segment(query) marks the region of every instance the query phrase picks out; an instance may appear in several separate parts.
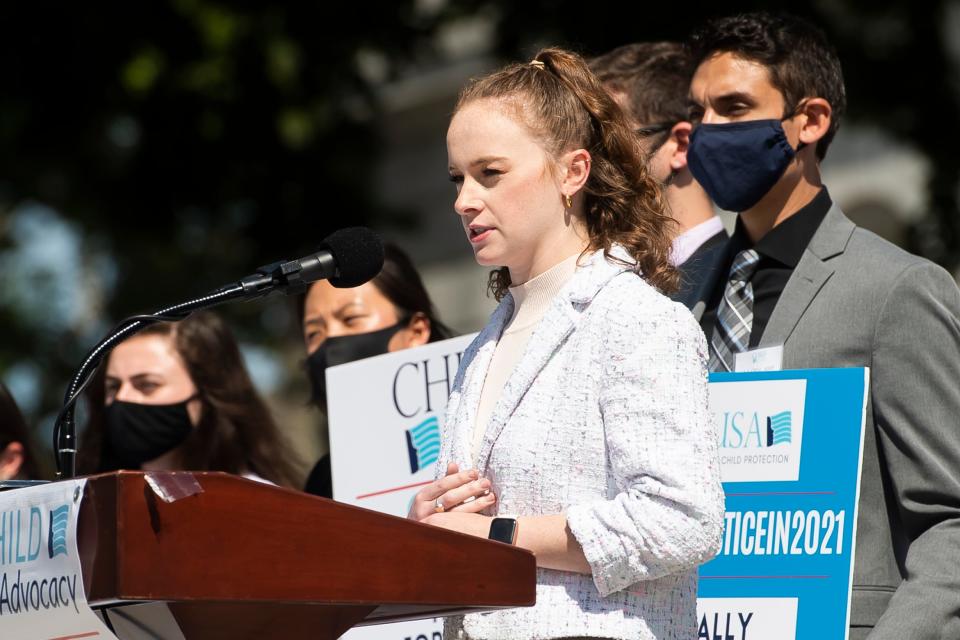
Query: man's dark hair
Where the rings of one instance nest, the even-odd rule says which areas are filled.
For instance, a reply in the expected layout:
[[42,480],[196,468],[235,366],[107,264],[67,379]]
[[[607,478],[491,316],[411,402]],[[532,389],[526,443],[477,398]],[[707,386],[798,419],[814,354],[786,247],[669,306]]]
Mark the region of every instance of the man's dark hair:
[[846,100],[843,76],[840,62],[835,50],[820,29],[807,21],[792,15],[755,12],[710,20],[691,35],[690,45],[696,67],[713,54],[729,52],[744,59],[763,64],[769,71],[772,85],[783,94],[787,117],[799,106],[804,98],[819,97],[829,102],[832,108],[831,126],[826,135],[817,143],[816,154],[822,160],[839,126],[839,121],[846,107]]
[[695,66],[691,54],[682,44],[674,42],[649,42],[624,45],[591,60],[589,64],[591,70],[607,89],[624,94],[626,98],[626,106],[633,119],[641,125],[670,124],[688,120],[687,111],[689,85]]

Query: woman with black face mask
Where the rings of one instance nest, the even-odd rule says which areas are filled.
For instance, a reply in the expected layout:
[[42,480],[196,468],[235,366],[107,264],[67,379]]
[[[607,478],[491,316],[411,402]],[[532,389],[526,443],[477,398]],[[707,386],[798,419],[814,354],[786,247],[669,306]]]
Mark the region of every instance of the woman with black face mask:
[[[326,410],[325,371],[329,367],[386,353],[414,347],[452,337],[451,332],[438,319],[432,303],[419,275],[408,256],[393,244],[384,245],[385,257],[382,271],[370,282],[355,288],[337,289],[325,281],[318,281],[309,288],[301,304],[303,334],[308,355],[306,363],[312,391],[312,400],[322,411]],[[324,454],[316,464],[307,481],[304,491],[326,497],[332,497],[330,456]]]
[[82,474],[120,469],[222,471],[290,487],[298,485],[293,454],[251,381],[236,342],[226,324],[212,312],[199,312],[178,323],[155,324],[115,347],[92,381],[88,395],[90,416],[79,454],[79,464]]

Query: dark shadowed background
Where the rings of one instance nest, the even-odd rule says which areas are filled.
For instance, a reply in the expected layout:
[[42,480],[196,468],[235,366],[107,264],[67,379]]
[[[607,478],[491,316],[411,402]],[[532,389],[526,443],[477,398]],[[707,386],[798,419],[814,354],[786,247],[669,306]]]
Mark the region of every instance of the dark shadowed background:
[[[762,7],[767,3],[666,2],[446,1],[335,3],[168,1],[138,3],[5,3],[0,12],[0,323],[0,379],[9,385],[45,444],[67,380],[85,352],[113,322],[129,314],[151,310],[236,280],[264,263],[305,253],[336,227],[370,225],[412,252],[443,314],[461,331],[476,330],[490,306],[452,210],[453,190],[446,180],[444,130],[457,90],[467,78],[512,59],[527,59],[542,45],[558,44],[591,55],[637,40],[680,39],[709,15]],[[850,109],[823,169],[832,194],[858,222],[956,272],[960,259],[960,152],[960,1],[900,2],[821,0],[777,5],[812,19],[829,32],[845,67]],[[222,309],[238,332],[255,378],[309,459],[323,446],[316,415],[306,410],[298,329],[289,301],[274,299]]]

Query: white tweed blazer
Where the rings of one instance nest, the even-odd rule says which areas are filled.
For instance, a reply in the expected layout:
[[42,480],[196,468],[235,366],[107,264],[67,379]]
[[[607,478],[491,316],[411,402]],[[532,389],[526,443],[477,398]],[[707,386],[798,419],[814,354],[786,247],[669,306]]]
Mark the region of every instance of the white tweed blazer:
[[[532,516],[563,512],[592,569],[592,576],[538,568],[536,606],[447,618],[444,637],[472,639],[559,638],[577,636],[625,639],[688,639],[696,637],[695,611],[697,566],[712,558],[720,548],[724,511],[715,429],[709,420],[705,337],[687,309],[657,292],[630,267],[596,252],[586,257],[537,326],[520,361],[506,383],[488,423],[475,466],[470,454],[472,432],[485,375],[500,335],[514,308],[508,294],[463,356],[447,408],[437,469],[440,474],[451,460],[490,479],[498,500],[491,515]],[[613,257],[630,260],[622,248],[614,247]]]

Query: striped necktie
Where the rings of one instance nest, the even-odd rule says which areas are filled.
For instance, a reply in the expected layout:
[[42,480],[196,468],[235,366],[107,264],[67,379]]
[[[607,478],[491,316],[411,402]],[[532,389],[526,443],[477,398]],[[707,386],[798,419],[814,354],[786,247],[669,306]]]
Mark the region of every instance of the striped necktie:
[[753,289],[750,281],[756,269],[759,259],[758,253],[752,248],[738,253],[733,261],[724,293],[717,310],[716,324],[711,339],[711,348],[709,364],[709,371],[733,371],[735,354],[748,349],[753,321]]

